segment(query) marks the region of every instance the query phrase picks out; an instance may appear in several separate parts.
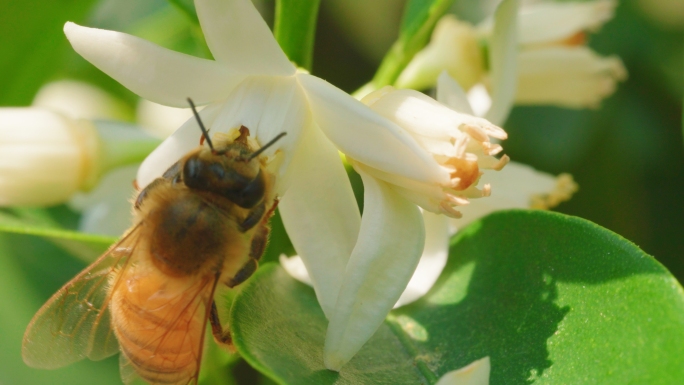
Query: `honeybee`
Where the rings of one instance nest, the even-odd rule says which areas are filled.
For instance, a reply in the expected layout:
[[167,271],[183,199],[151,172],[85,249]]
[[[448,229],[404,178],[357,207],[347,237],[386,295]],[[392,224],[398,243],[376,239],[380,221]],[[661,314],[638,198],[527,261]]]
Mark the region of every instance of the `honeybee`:
[[256,151],[247,127],[241,126],[234,139],[215,136],[212,142],[193,105],[189,100],[209,148],[201,145],[187,154],[140,192],[134,202],[135,225],[103,255],[54,294],[33,318],[26,331],[23,342],[23,359],[29,366],[47,369],[61,367],[86,358],[100,360],[119,352],[122,381],[129,383],[138,377],[152,384],[194,384],[198,379],[206,326],[209,321],[217,343],[231,345],[230,333],[222,327],[214,298],[219,285],[236,286],[252,275],[265,248],[269,231],[268,221],[278,203],[273,190],[274,178],[258,156],[286,133],[281,134]]

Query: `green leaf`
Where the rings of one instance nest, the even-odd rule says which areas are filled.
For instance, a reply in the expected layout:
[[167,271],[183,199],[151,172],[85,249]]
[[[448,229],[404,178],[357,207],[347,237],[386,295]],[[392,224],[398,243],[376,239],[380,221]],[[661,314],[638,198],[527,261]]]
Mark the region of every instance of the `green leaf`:
[[277,0],[275,12],[274,35],[279,44],[291,61],[295,62],[298,66],[310,71],[312,67],[312,59],[317,17],[319,8],[320,0]]
[[30,104],[37,89],[59,69],[58,64],[67,48],[67,42],[62,30],[66,21],[78,22],[86,16],[95,0],[48,1],[41,0],[11,0],[0,2],[0,34],[3,38],[0,48],[0,97],[0,105],[26,105]]
[[466,227],[454,238],[448,264],[438,282],[426,296],[414,304],[393,311],[375,335],[339,374],[326,370],[321,359],[327,323],[310,288],[292,279],[277,265],[264,265],[237,295],[231,311],[230,322],[236,348],[250,364],[282,384],[433,384],[446,372],[460,368],[487,355],[492,361],[491,384],[673,384],[684,378],[684,294],[680,285],[658,262],[621,237],[586,220],[543,211],[509,211],[496,213]]
[[406,6],[398,39],[387,53],[367,90],[378,89],[384,86],[393,84],[411,60],[420,50],[426,46],[437,22],[446,12],[455,0],[410,0]]

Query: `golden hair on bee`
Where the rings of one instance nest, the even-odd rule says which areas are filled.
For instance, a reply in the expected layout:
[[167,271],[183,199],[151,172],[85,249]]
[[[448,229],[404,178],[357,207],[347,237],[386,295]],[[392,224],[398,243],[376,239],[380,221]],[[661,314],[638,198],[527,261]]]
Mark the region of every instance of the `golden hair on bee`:
[[269,231],[268,221],[277,205],[274,189],[274,178],[258,155],[286,134],[280,134],[259,148],[245,125],[225,135],[209,136],[191,100],[189,100],[202,133],[200,146],[189,152],[140,192],[134,202],[135,223],[115,245],[53,295],[34,317],[24,335],[22,354],[29,366],[47,369],[61,367],[85,358],[99,360],[120,352],[121,377],[127,384],[139,377],[151,384],[193,384],[197,382],[203,349],[205,330],[208,321],[217,343],[231,345],[230,334],[221,324],[214,299],[218,286],[233,287],[245,281],[256,269],[265,248]]

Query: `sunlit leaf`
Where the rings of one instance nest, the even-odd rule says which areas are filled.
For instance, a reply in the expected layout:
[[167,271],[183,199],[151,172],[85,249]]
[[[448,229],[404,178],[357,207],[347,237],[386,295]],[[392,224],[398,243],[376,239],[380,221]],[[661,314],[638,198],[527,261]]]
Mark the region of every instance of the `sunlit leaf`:
[[282,384],[434,384],[440,376],[488,355],[492,363],[491,384],[578,384],[582,383],[623,384],[629,383],[672,384],[684,378],[684,296],[681,286],[661,265],[630,242],[586,220],[547,212],[510,211],[497,213],[467,227],[454,239],[448,265],[434,288],[418,302],[392,312],[376,334],[339,374],[326,370],[322,361],[322,351],[327,323],[311,289],[289,277],[281,268],[273,264],[262,267],[237,296],[231,311],[230,323],[236,347],[248,362]]

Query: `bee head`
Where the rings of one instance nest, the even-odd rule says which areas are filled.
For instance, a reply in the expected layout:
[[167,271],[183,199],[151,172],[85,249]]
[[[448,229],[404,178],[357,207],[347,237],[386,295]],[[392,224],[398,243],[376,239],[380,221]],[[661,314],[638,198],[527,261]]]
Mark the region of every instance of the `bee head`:
[[209,149],[205,148],[197,152],[188,158],[183,166],[182,173],[182,178],[187,187],[192,189],[214,193],[227,198],[239,206],[245,208],[252,208],[263,199],[265,188],[265,180],[262,174],[260,162],[248,145],[246,139],[250,132],[242,126],[240,136],[235,141],[220,148],[215,148],[211,143]]
[[266,181],[261,169],[261,163],[258,157],[263,151],[285,135],[287,133],[282,133],[256,151],[252,150],[248,143],[249,130],[245,126],[241,126],[239,136],[234,141],[227,143],[218,143],[215,147],[201,121],[192,101],[188,99],[207,143],[210,148],[204,148],[187,158],[182,170],[182,179],[186,186],[192,189],[213,193],[225,197],[239,206],[245,208],[252,208],[263,199],[266,186]]

